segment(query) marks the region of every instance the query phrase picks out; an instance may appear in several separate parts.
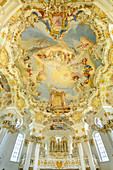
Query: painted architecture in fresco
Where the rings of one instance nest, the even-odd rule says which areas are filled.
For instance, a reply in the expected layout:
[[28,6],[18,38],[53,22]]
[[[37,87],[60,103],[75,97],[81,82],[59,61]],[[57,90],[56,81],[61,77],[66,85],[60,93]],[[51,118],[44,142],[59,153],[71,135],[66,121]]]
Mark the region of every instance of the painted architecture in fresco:
[[[34,100],[40,100],[48,102],[50,101],[50,95],[52,91],[66,94],[67,107],[71,101],[81,99],[84,94],[84,88],[90,89],[90,87],[94,87],[93,82],[93,78],[96,70],[101,64],[101,59],[95,60],[96,56],[92,55],[91,51],[93,47],[96,42],[96,36],[93,30],[87,25],[82,23],[79,18],[79,14],[82,14],[82,10],[75,11],[73,10],[71,14],[66,14],[62,12],[62,15],[59,16],[58,13],[52,13],[51,16],[43,13],[43,11],[33,12],[30,14],[34,16],[34,21],[33,25],[27,28],[22,32],[18,43],[22,46],[26,53],[23,58],[21,58],[19,62],[15,62],[15,65],[20,69],[23,83],[23,87],[28,86],[27,79],[29,79],[29,85],[32,89],[34,93],[33,96]],[[51,19],[49,18],[54,17]],[[51,105],[51,103],[48,104]]]
[[[94,96],[94,101],[89,99],[98,89],[96,80],[98,72],[100,77],[102,70],[107,67],[108,59],[103,55],[105,46],[104,41],[105,35],[100,33],[99,29],[97,29],[96,23],[92,24],[89,15],[96,15],[98,9],[94,6],[91,6],[91,10],[86,4],[85,8],[79,7],[72,7],[65,5],[64,6],[60,5],[56,8],[51,4],[50,6],[44,6],[43,8],[34,6],[31,8],[28,4],[28,6],[18,10],[10,19],[9,23],[11,32],[15,29],[13,25],[16,24],[19,30],[13,35],[9,35],[6,25],[2,30],[0,34],[1,39],[0,48],[2,48],[6,42],[6,39],[12,43],[12,50],[8,56],[8,54],[5,48],[0,52],[1,57],[0,60],[4,68],[7,62],[11,66],[7,69],[6,76],[12,96],[11,96],[13,103],[18,104],[20,108],[25,105],[26,105],[22,112],[34,112],[33,110],[39,103],[42,112],[41,104],[45,106],[48,113],[52,112],[69,113],[71,107],[79,106],[83,109],[91,101],[96,105],[102,102]],[[104,98],[104,91],[102,101],[108,103],[112,103],[112,96],[111,93],[107,99]],[[97,14],[104,20],[105,14],[101,11]],[[25,25],[19,23],[18,17],[23,18]],[[112,64],[112,50],[110,53],[110,60]],[[75,118],[80,119],[77,112]],[[17,93],[20,97],[15,99]],[[0,95],[4,94],[1,89]],[[11,59],[13,54],[14,56],[13,60]],[[22,12],[23,10],[25,14],[25,17]],[[15,80],[11,80],[13,76]],[[111,86],[108,90],[112,88],[112,84]],[[10,78],[7,77],[11,74]],[[110,80],[112,81],[112,76]]]

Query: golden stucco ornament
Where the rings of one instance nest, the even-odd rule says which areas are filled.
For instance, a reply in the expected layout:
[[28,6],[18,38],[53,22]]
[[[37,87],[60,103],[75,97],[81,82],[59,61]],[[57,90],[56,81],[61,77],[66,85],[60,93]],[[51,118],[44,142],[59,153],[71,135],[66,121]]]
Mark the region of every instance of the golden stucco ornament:
[[93,102],[93,106],[97,108],[101,105],[101,101],[100,101],[99,97],[95,97],[97,98],[94,98]]
[[57,167],[60,168],[62,167],[62,162],[60,161],[61,162],[56,162]]
[[110,61],[112,65],[113,63],[113,50],[112,48],[110,55]]

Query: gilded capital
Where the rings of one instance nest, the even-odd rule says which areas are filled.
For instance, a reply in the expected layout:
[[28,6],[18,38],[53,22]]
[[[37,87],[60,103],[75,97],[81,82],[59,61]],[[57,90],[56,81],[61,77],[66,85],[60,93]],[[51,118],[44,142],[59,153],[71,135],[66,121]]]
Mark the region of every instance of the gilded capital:
[[36,138],[36,136],[35,135],[31,135],[29,138],[29,142],[35,142]]
[[43,143],[41,141],[41,137],[36,137],[36,143],[42,144],[40,143]]

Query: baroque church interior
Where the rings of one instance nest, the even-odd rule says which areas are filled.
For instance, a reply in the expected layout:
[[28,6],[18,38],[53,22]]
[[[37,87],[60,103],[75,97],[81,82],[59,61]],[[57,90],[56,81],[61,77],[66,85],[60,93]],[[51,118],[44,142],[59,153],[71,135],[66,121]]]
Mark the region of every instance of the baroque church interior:
[[0,0],[0,170],[55,170],[59,169],[72,170],[113,170],[113,79],[113,0]]

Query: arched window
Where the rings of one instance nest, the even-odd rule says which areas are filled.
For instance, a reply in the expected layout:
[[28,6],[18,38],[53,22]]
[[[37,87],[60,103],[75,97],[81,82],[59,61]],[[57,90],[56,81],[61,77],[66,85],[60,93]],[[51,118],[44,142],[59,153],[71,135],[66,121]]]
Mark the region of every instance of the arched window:
[[61,137],[56,137],[56,141],[58,144],[58,139],[61,143]]
[[24,139],[24,135],[21,133],[19,133],[16,140],[13,151],[11,157],[10,161],[19,162],[20,157],[23,145]]
[[97,151],[100,161],[100,162],[104,162],[109,161],[109,159],[105,148],[101,137],[99,132],[94,132],[94,136],[93,134],[95,144]]

